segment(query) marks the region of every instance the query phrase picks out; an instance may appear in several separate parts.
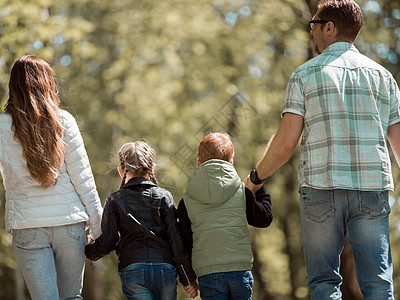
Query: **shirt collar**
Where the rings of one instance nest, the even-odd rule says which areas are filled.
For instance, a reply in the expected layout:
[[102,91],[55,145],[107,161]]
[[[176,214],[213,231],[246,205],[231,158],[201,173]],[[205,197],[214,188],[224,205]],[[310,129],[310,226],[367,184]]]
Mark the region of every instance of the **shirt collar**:
[[336,42],[327,47],[323,52],[325,53],[336,52],[344,52],[349,50],[352,51],[359,52],[357,48],[351,43],[347,42]]

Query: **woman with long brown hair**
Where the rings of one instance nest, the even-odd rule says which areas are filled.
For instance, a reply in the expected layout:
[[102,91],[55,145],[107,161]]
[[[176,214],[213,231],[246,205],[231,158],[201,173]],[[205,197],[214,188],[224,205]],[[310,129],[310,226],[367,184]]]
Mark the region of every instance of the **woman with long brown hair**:
[[17,264],[23,275],[32,299],[80,299],[83,281],[85,238],[85,226],[88,226],[91,237],[96,238],[102,233],[100,228],[102,209],[87,155],[79,129],[75,120],[68,112],[59,108],[60,102],[52,69],[46,61],[34,56],[23,56],[16,61],[12,67],[9,85],[9,97],[4,113],[0,115],[0,168],[6,193],[6,209],[5,218],[6,230],[13,235],[13,248],[15,253]]

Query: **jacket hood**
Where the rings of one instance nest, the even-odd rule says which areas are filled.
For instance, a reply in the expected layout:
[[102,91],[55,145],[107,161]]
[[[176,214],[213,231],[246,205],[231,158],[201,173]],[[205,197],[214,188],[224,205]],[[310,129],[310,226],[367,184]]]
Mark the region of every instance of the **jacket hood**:
[[195,199],[205,204],[217,204],[222,203],[231,198],[242,184],[241,180],[234,167],[231,163],[222,160],[214,159],[205,162],[196,169],[189,181],[186,193],[190,198]]

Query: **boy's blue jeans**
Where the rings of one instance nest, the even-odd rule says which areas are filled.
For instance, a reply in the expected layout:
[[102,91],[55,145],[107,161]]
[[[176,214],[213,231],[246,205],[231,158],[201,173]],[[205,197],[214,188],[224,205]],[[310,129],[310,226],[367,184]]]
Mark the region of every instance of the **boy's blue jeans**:
[[121,279],[123,292],[128,300],[176,300],[177,296],[177,290],[176,269],[173,265],[165,263],[134,263],[123,269],[119,273]]
[[250,300],[252,295],[252,288],[254,280],[252,276],[251,271],[235,271],[233,272],[226,272],[209,274],[198,277],[199,288],[200,292],[200,296],[202,300],[212,299],[215,300],[223,300],[227,299],[238,300]]
[[326,190],[320,190],[306,187],[300,189],[300,201],[302,240],[309,279],[308,284],[310,291],[311,299],[341,299],[340,285],[342,284],[342,278],[339,273],[340,261],[340,255],[343,249],[345,237],[352,247],[356,269],[356,274],[364,299],[384,300],[393,299],[392,264],[389,240],[389,216],[390,210],[387,191]]
[[13,248],[18,266],[24,278],[32,299],[37,300],[72,299],[82,299],[81,294],[83,282],[85,249],[86,238],[85,229],[85,223],[80,223],[62,226],[47,227],[13,230]]

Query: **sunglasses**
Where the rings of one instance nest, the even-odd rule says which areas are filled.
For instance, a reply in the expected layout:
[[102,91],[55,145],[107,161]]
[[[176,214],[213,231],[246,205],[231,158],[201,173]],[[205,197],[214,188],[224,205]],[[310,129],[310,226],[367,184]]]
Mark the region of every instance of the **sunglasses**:
[[315,24],[323,24],[329,22],[329,20],[310,20],[309,22],[309,26],[311,30],[314,30],[315,26]]

